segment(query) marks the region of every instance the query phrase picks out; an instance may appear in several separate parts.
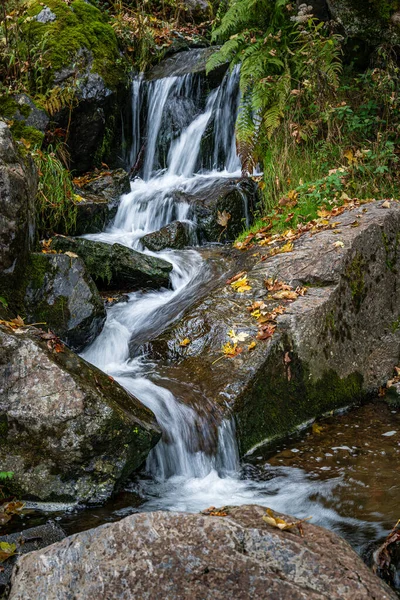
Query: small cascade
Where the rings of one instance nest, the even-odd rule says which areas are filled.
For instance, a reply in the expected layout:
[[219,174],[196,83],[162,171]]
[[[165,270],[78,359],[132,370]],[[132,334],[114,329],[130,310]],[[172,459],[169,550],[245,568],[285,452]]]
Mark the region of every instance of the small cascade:
[[[166,486],[171,491],[178,480],[182,489],[188,482],[197,481],[199,485],[209,477],[223,478],[232,477],[240,468],[233,424],[222,417],[219,411],[205,410],[201,413],[187,402],[184,396],[178,397],[158,380],[152,363],[143,356],[137,356],[131,351],[165,327],[193,302],[199,289],[210,276],[207,265],[195,250],[151,252],[143,248],[140,240],[146,234],[159,229],[175,220],[191,222],[191,207],[186,201],[176,201],[176,190],[189,193],[208,185],[217,177],[239,175],[240,165],[235,149],[234,126],[238,104],[238,72],[226,75],[220,87],[212,91],[202,101],[202,85],[198,75],[186,75],[149,81],[139,78],[132,83],[132,113],[133,141],[131,157],[133,163],[144,147],[144,159],[139,176],[131,184],[131,192],[122,197],[114,223],[107,231],[87,237],[109,243],[118,242],[142,252],[156,255],[172,263],[173,269],[170,278],[170,289],[129,293],[129,302],[110,307],[103,332],[83,354],[84,358],[113,376],[155,413],[163,432],[163,438],[148,457],[146,469],[151,478],[142,482],[150,495],[167,493],[165,487],[157,489],[157,485]],[[140,126],[146,111],[145,128]],[[209,143],[203,150],[204,137]]]

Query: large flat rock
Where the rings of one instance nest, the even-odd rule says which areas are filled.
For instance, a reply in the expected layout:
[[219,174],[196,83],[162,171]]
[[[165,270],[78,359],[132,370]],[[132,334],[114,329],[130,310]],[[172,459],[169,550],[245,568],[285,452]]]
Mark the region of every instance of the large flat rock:
[[[180,321],[152,342],[151,356],[159,361],[164,373],[172,372],[196,385],[208,399],[223,406],[229,405],[236,415],[241,452],[245,453],[264,440],[285,435],[299,425],[326,412],[352,403],[378,390],[392,375],[400,354],[400,293],[399,280],[400,258],[400,204],[392,202],[390,209],[382,208],[382,202],[374,202],[344,213],[335,219],[337,228],[316,233],[307,233],[295,241],[293,251],[261,260],[269,251],[269,247],[255,247],[248,252],[254,266],[248,269],[248,279],[251,289],[242,293],[235,292],[229,284],[221,286],[191,308]],[[257,341],[257,323],[246,308],[256,300],[263,300],[272,307],[284,303],[287,311],[278,318],[276,332],[270,340]],[[264,280],[270,277],[306,287],[306,294],[292,303],[269,299]],[[245,343],[239,343],[244,352],[234,358],[220,358],[222,345],[233,340],[226,335],[232,330],[249,334]],[[250,352],[246,347],[253,339],[257,345]],[[187,338],[192,342],[183,348],[179,342]]]
[[93,598],[120,600],[131,598],[177,600],[248,600],[256,598],[274,600],[385,600],[394,600],[397,596],[367,568],[346,542],[336,534],[307,523],[303,525],[304,537],[295,529],[291,532],[275,529],[262,520],[266,510],[260,506],[224,507],[224,517],[164,512],[144,513],[132,515],[118,522],[105,525],[70,537],[41,551],[33,552],[20,558],[14,572],[9,600],[85,600]]

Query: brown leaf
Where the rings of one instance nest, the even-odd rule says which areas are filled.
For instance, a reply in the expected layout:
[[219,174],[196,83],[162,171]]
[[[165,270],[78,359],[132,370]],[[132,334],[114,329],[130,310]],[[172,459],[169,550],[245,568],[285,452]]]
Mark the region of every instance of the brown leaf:
[[227,227],[228,223],[231,218],[231,214],[225,210],[221,212],[219,210],[216,218],[218,224],[223,227]]
[[227,280],[226,283],[227,285],[231,285],[234,282],[246,275],[247,273],[246,271],[242,271],[234,276],[232,278]]
[[277,528],[281,530],[286,530],[291,529],[298,526],[306,521],[311,519],[313,517],[308,517],[308,518],[295,521],[290,523],[286,521],[282,518],[275,516],[273,512],[270,508],[267,508],[267,515],[262,517],[265,522],[272,526]]

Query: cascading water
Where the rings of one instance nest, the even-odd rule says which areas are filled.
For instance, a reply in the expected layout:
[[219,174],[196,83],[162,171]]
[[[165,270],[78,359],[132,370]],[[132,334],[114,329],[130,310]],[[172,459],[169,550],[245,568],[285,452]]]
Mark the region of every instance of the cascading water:
[[[200,398],[199,405],[205,406],[203,412],[185,403],[185,393],[173,393],[152,364],[145,356],[135,356],[134,350],[179,316],[196,299],[199,289],[210,277],[207,264],[195,250],[169,251],[156,254],[173,264],[169,289],[130,293],[128,303],[114,305],[109,311],[103,332],[83,354],[86,359],[111,375],[154,412],[163,431],[163,437],[147,459],[146,472],[139,484],[146,497],[142,510],[165,509],[197,511],[211,505],[258,503],[300,517],[315,516],[313,521],[341,531],[362,526],[360,520],[342,516],[329,506],[330,500],[344,482],[341,478],[317,482],[301,469],[273,467],[258,482],[241,472],[233,424],[216,416],[205,398]],[[130,159],[132,165],[144,147],[144,162],[137,168],[141,177],[131,182],[131,192],[122,197],[114,224],[106,232],[87,237],[111,243],[118,242],[142,252],[153,254],[143,248],[140,239],[174,220],[193,222],[189,204],[176,200],[176,192],[194,193],[203,187],[212,184],[213,178],[240,174],[240,164],[235,150],[234,125],[238,103],[238,72],[226,76],[219,88],[211,92],[201,105],[201,86],[195,76],[170,77],[150,82],[140,79],[133,81],[133,115],[134,141]],[[143,105],[147,103],[147,117],[142,129]],[[364,530],[371,531],[372,523],[365,523]],[[208,143],[203,147],[204,136],[208,136]],[[377,525],[376,537],[382,533]]]
[[[140,135],[139,116],[142,110],[143,94],[147,95],[147,113],[144,142],[136,140],[130,157],[134,161],[145,143],[144,160],[140,170],[141,176],[132,182],[130,193],[123,196],[113,225],[106,232],[87,237],[111,243],[118,242],[145,253],[153,254],[143,249],[140,240],[145,234],[157,230],[174,220],[185,221],[193,225],[189,204],[176,199],[176,191],[190,192],[210,183],[214,177],[238,175],[240,166],[234,144],[234,130],[235,114],[223,125],[219,122],[229,111],[234,97],[233,110],[238,106],[237,72],[231,76],[227,75],[222,85],[210,93],[203,104],[199,107],[201,92],[198,76],[169,77],[150,82],[140,79],[133,82],[133,125],[135,137]],[[154,481],[173,489],[175,481],[186,482],[192,480],[204,481],[212,472],[217,478],[237,471],[239,466],[235,437],[232,424],[217,418],[198,414],[196,410],[180,401],[167,389],[156,384],[148,376],[154,366],[144,357],[131,357],[130,350],[137,340],[143,341],[174,318],[195,298],[196,292],[208,276],[207,266],[195,250],[173,251],[169,250],[156,254],[172,263],[173,269],[170,279],[170,288],[154,292],[137,292],[129,294],[129,303],[117,305],[110,309],[103,332],[83,354],[86,359],[113,376],[154,412],[164,433],[162,440],[152,452],[147,460],[147,472],[152,475]],[[204,167],[208,158],[202,155],[202,140],[207,128],[214,120],[213,145],[217,156],[222,157],[226,168],[220,171],[206,171]],[[166,169],[156,170],[160,163],[160,137],[162,129],[169,145],[166,161]],[[177,130],[180,120],[185,126]],[[151,494],[151,481],[146,484]]]

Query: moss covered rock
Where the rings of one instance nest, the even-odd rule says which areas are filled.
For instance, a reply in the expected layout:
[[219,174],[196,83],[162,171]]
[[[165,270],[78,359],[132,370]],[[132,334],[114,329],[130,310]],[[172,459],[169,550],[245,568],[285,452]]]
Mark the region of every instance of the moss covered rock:
[[171,263],[155,257],[142,254],[120,244],[108,244],[81,238],[74,238],[62,236],[55,236],[52,241],[51,246],[55,250],[63,252],[73,252],[80,256],[85,264],[88,271],[98,286],[103,289],[134,290],[140,288],[150,288],[167,287],[169,282],[169,275],[172,269]]
[[14,144],[10,130],[4,122],[0,121],[0,296],[5,297],[11,307],[16,303],[18,292],[25,275],[30,251],[34,248],[35,240],[35,209],[34,202],[37,191],[37,174],[32,161],[27,158],[23,159]]
[[65,255],[33,253],[30,258],[25,276],[26,286],[23,302],[28,322],[43,323],[54,332],[65,342],[73,348],[79,350],[92,341],[100,333],[106,317],[104,306],[94,282],[87,272],[81,259]]
[[153,414],[111,378],[76,355],[66,347],[55,346],[41,333],[33,328],[29,333],[15,333],[0,326],[0,422],[4,424],[0,440],[0,463],[3,470],[13,471],[12,491],[19,496],[27,496],[47,500],[87,502],[98,502],[109,498],[117,484],[143,463],[150,450],[159,439],[159,431]]
[[[304,235],[295,242],[294,250],[264,259],[270,250],[261,247],[257,249],[257,264],[252,265],[254,249],[249,251],[247,270],[250,289],[238,294],[229,284],[219,287],[186,313],[183,319],[151,342],[150,356],[159,362],[164,375],[191,381],[191,387],[222,408],[228,404],[235,415],[242,454],[264,441],[284,436],[302,424],[327,412],[357,402],[378,390],[391,377],[400,353],[400,330],[398,326],[400,299],[399,275],[400,271],[400,204],[394,203],[386,210],[379,201],[342,214],[337,218],[341,244],[337,245],[338,237],[333,230]],[[265,341],[257,340],[257,322],[247,309],[256,300],[262,300],[271,310],[279,304],[284,304],[287,310],[277,319],[278,327],[273,337]],[[293,303],[269,297],[264,283],[266,277],[281,280],[294,286],[306,286],[306,293]],[[232,330],[249,336],[242,342],[237,340],[237,347],[242,351],[234,358],[224,357],[222,345],[235,342],[227,333]],[[181,341],[187,338],[191,342],[182,348]],[[242,265],[232,275],[247,267]],[[249,350],[252,340],[256,345]],[[351,226],[357,220],[359,227]]]

